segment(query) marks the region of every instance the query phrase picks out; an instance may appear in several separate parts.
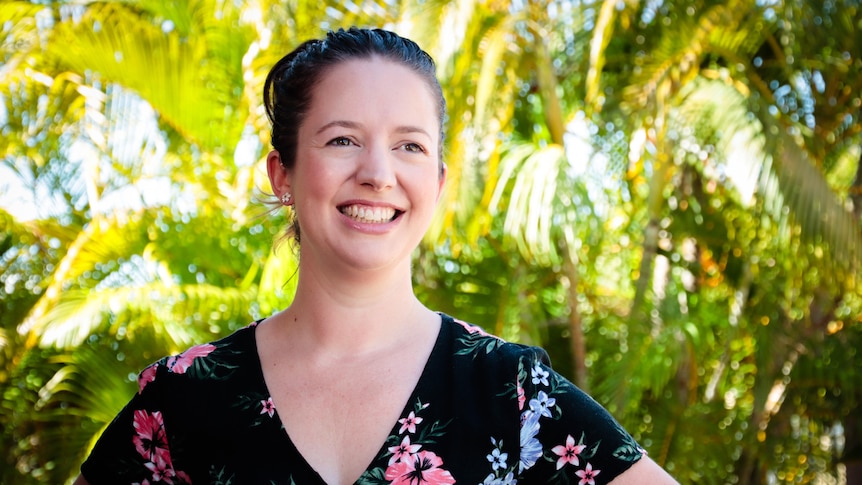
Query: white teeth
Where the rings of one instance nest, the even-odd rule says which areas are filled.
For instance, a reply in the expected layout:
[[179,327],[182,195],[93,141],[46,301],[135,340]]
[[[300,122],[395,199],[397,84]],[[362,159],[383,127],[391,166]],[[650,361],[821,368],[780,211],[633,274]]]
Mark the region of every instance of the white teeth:
[[343,214],[358,222],[367,223],[382,223],[390,221],[395,215],[395,209],[388,207],[372,207],[360,205],[352,205],[340,208]]

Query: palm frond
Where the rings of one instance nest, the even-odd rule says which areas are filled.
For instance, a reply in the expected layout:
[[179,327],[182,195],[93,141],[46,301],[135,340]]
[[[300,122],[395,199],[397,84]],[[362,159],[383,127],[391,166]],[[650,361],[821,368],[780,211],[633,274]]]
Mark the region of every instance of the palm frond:
[[[238,123],[234,123],[235,109],[234,94],[224,86],[238,85],[237,79],[241,80],[240,65],[222,63],[223,58],[212,57],[210,47],[204,42],[188,43],[177,32],[165,32],[163,26],[143,22],[138,14],[119,4],[92,4],[84,13],[80,21],[60,22],[52,31],[52,39],[47,48],[47,54],[60,63],[78,72],[95,71],[108,81],[115,82],[135,91],[150,103],[167,123],[189,140],[211,147],[225,146],[233,147],[239,138]],[[231,35],[238,39],[243,37],[241,32],[223,32],[213,42]],[[231,42],[231,48],[221,56],[228,56],[240,47]],[[197,15],[197,19],[216,19],[205,15]],[[211,31],[204,26],[200,26],[203,33]]]
[[579,209],[584,213],[594,213],[589,207],[590,199],[580,184],[572,176],[568,159],[562,147],[558,145],[539,146],[527,143],[513,145],[502,158],[500,172],[494,180],[496,189],[488,207],[492,216],[504,214],[504,233],[514,241],[523,256],[544,266],[560,262],[558,241],[563,240],[572,248],[579,247],[575,231],[571,230],[571,225],[581,223],[586,225],[587,221],[575,213]]
[[409,37],[430,53],[437,62],[438,66],[447,64],[452,53],[451,48],[460,44],[457,38],[453,38],[450,34],[454,31],[462,33],[463,29],[455,29],[451,30],[447,27],[460,21],[469,21],[470,16],[478,13],[479,9],[474,7],[470,2],[453,2],[445,0],[406,0],[398,3],[399,12],[394,27],[395,31]]
[[9,72],[17,70],[20,64],[28,59],[34,52],[38,51],[40,42],[40,30],[36,17],[49,12],[45,6],[26,0],[9,0],[0,4],[0,25],[4,25],[4,41],[0,46],[0,82],[4,81]]
[[297,284],[298,254],[294,252],[288,241],[274,250],[267,259],[260,279],[257,301],[262,316],[268,316],[279,309],[287,306],[292,300]]
[[64,292],[60,299],[37,323],[32,332],[38,333],[40,345],[67,348],[74,348],[80,345],[92,334],[105,332],[116,333],[121,327],[125,335],[132,336],[144,328],[152,328],[166,337],[178,351],[212,333],[213,326],[220,329],[219,322],[233,322],[245,318],[254,294],[254,288],[246,290],[216,287],[204,284],[192,285],[174,285],[154,282],[146,285],[95,290],[74,290]]
[[606,49],[613,35],[615,14],[619,3],[615,0],[603,0],[590,41],[590,50],[588,74],[585,82],[586,88],[585,104],[596,110],[600,107],[597,103],[601,82],[601,74],[605,64]]
[[146,243],[147,237],[145,231],[147,224],[144,218],[120,215],[107,219],[100,219],[93,221],[80,231],[68,244],[66,253],[58,264],[39,301],[18,329],[24,335],[41,325],[37,322],[63,298],[63,293],[68,282],[75,280],[86,272],[94,269],[99,263],[117,260],[140,252]]
[[[427,242],[438,243],[449,238],[456,253],[474,244],[482,234],[488,230],[490,222],[483,202],[490,194],[485,178],[496,171],[501,131],[506,131],[512,118],[514,98],[519,88],[517,70],[525,68],[515,60],[518,56],[512,38],[517,35],[516,26],[525,17],[520,13],[504,15],[484,5],[469,14],[462,12],[464,25],[460,30],[450,25],[452,29],[446,36],[462,36],[462,45],[469,46],[468,50],[459,52],[444,52],[437,67],[450,110],[446,129],[447,149],[445,159],[448,167],[446,189],[441,199],[440,208],[426,238]],[[445,35],[439,42],[449,45]],[[439,46],[437,50],[445,50],[446,46]]]
[[[756,8],[747,2],[734,1],[727,5],[714,5],[702,15],[688,20],[684,17],[675,19],[679,24],[675,36],[662,36],[651,57],[631,80],[630,84],[625,90],[625,95],[632,110],[651,106],[663,110],[667,103],[688,83],[698,77],[703,56],[714,52],[720,55],[730,51],[723,48],[728,42],[743,42],[751,32],[738,29],[740,22],[753,15]],[[712,45],[711,40],[717,41],[718,45]]]
[[53,366],[61,366],[39,391],[39,400],[33,405],[32,419],[44,428],[39,437],[41,441],[37,452],[47,460],[64,457],[51,472],[64,481],[78,474],[78,465],[93,446],[95,439],[127,402],[136,390],[135,382],[125,372],[108,372],[107,369],[116,369],[120,363],[113,352],[106,352],[98,346],[82,345],[70,353],[57,355],[48,362]]
[[[847,288],[856,288],[856,275],[862,266],[862,227],[854,215],[837,197],[820,170],[813,165],[804,148],[800,147],[797,140],[784,131],[779,131],[778,139],[770,142],[777,144],[776,155],[767,161],[760,187],[768,201],[774,218],[783,222],[788,214],[782,208],[787,207],[794,223],[800,226],[802,239],[816,245],[825,244],[832,253],[824,259],[815,249],[814,258],[823,259],[827,266],[835,269]],[[787,225],[792,237],[794,225]]]
[[716,147],[723,167],[718,170],[736,185],[742,204],[751,206],[755,194],[763,199],[763,204],[776,224],[788,228],[781,236],[787,241],[792,241],[797,223],[804,240],[814,244],[825,244],[832,252],[827,265],[840,270],[850,288],[855,284],[853,274],[862,264],[862,229],[851,213],[838,199],[822,171],[815,167],[798,140],[787,134],[787,130],[776,126],[771,116],[752,116],[748,99],[731,83],[719,80],[700,79],[691,83],[682,94],[684,101],[679,110],[684,126],[698,125],[705,131],[716,133]]

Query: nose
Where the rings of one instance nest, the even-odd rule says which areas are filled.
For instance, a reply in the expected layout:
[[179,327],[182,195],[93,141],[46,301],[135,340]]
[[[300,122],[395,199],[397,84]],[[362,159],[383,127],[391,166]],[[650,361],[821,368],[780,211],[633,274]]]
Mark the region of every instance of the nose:
[[393,187],[396,182],[395,168],[394,165],[395,161],[393,155],[386,146],[377,144],[372,144],[364,150],[359,160],[356,177],[358,183],[371,189],[377,192],[383,191]]

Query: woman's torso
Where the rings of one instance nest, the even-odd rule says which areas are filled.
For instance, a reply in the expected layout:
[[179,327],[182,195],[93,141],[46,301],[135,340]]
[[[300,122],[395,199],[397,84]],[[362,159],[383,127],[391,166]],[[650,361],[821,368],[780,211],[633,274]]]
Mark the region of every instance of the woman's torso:
[[[444,314],[440,332],[418,381],[383,438],[372,444],[333,438],[333,454],[345,446],[363,446],[372,450],[365,455],[372,457],[356,484],[394,483],[510,483],[517,477],[521,483],[555,483],[564,475],[577,481],[580,473],[596,474],[595,483],[605,483],[640,457],[643,451],[599,406],[545,366],[541,350],[503,342]],[[198,346],[177,357],[164,359],[142,374],[142,390],[105,433],[82,471],[92,484],[151,481],[166,477],[173,483],[276,483],[319,484],[324,482],[291,440],[274,405],[265,381],[255,343],[254,325],[212,344]],[[117,461],[117,456],[131,465],[112,473],[103,467]],[[356,408],[368,412],[368,406],[357,403]],[[389,378],[393,383],[399,380],[397,373]],[[144,466],[131,466],[135,460]]]

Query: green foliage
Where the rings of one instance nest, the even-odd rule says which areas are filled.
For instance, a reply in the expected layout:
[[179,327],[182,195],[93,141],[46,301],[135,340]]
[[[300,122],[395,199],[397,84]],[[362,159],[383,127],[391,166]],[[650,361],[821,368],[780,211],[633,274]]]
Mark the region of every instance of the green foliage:
[[837,482],[842,461],[862,453],[858,430],[862,296],[856,280],[862,257],[860,150],[862,143],[862,9],[856,0],[761,2],[742,0],[547,2],[290,2],[135,1],[74,3],[15,1],[0,2],[0,327],[0,483],[59,483],[70,479],[97,434],[136,390],[135,374],[151,361],[215,338],[288,305],[295,289],[297,260],[290,243],[272,249],[283,225],[257,202],[269,188],[260,162],[268,145],[268,129],[260,102],[263,80],[270,66],[300,42],[330,29],[352,24],[391,27],[416,40],[434,55],[449,105],[447,132],[448,189],[414,266],[417,296],[429,305],[509,339],[546,347],[556,368],[585,388],[614,413],[656,460],[684,483]]

